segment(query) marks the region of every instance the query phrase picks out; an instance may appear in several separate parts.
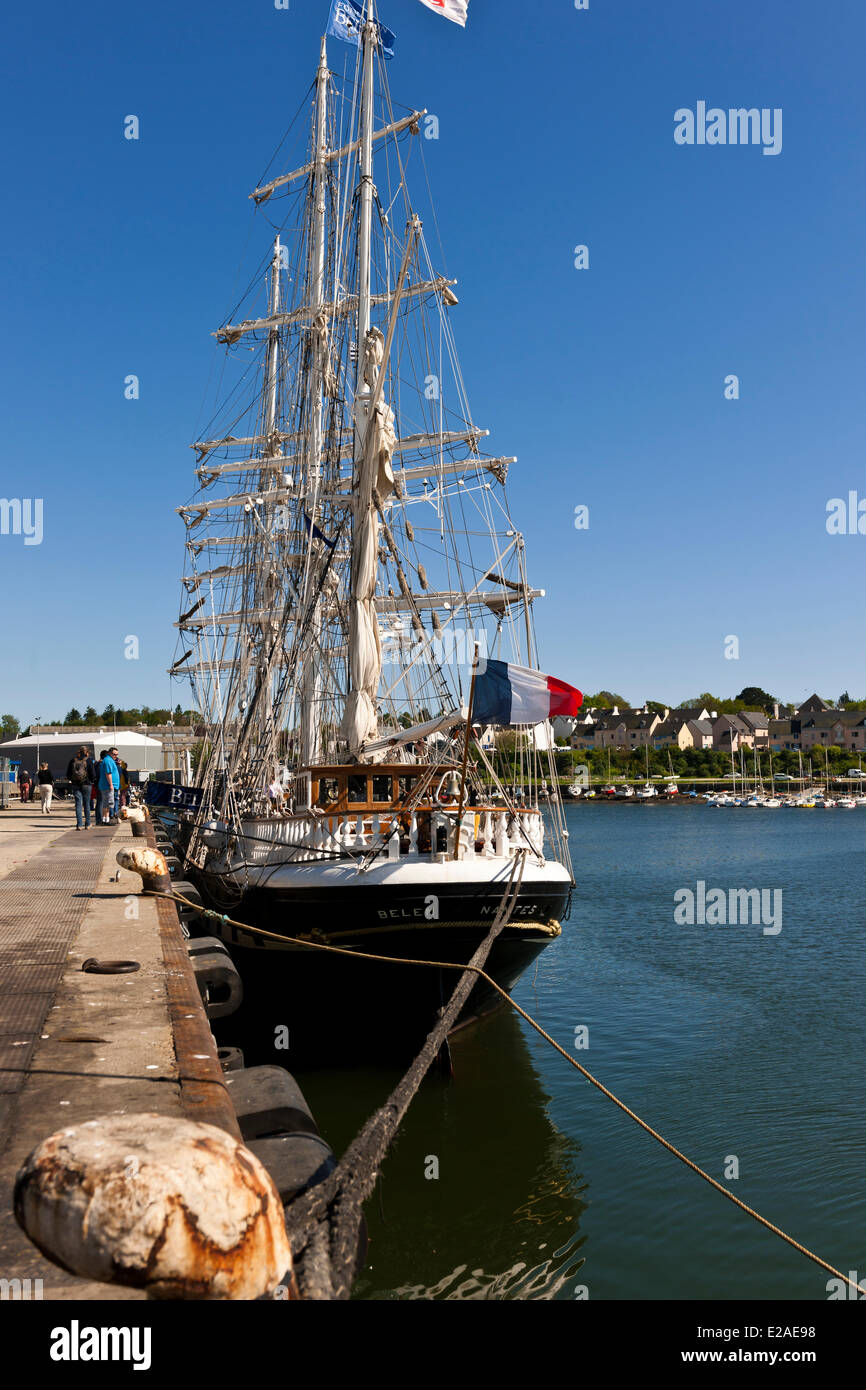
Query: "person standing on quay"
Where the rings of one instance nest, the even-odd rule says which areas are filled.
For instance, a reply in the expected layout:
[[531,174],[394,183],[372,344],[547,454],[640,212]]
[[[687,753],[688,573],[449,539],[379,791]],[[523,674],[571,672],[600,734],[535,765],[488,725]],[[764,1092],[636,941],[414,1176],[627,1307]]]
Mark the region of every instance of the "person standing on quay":
[[115,793],[113,812],[114,817],[119,817],[121,805],[128,805],[128,790],[129,784],[127,763],[120,758],[116,748],[110,748],[110,755],[117,765],[119,781]]
[[22,767],[19,772],[18,781],[20,798],[21,802],[26,802],[29,800],[31,785],[31,776],[28,770]]
[[75,804],[76,820],[76,830],[90,828],[91,820],[91,799],[92,787],[97,777],[96,768],[86,746],[82,745],[74,758],[70,760],[67,770],[67,777],[72,785]]
[[43,761],[40,765],[37,775],[40,796],[42,804],[42,814],[50,814],[53,791],[54,778],[47,763]]
[[103,750],[100,757],[98,781],[100,818],[102,824],[116,824],[118,819],[113,815],[115,799],[115,794],[119,789],[119,772],[116,762],[107,750]]

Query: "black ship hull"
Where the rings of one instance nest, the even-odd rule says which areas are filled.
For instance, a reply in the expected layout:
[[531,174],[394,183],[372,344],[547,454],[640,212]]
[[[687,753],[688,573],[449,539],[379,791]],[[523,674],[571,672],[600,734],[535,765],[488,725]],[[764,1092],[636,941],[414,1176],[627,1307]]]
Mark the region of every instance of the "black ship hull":
[[[461,976],[450,965],[465,965],[487,935],[502,899],[504,884],[491,892],[491,884],[445,888],[419,897],[417,885],[387,887],[377,884],[339,888],[252,888],[230,907],[224,896],[224,884],[206,874],[197,879],[206,902],[233,919],[269,934],[262,936],[226,922],[203,919],[202,932],[220,935],[236,963],[245,987],[242,1008],[219,1025],[218,1035],[225,1044],[242,1038],[246,1062],[276,1061],[286,1065],[386,1057],[404,1060],[420,1047]],[[491,949],[485,971],[508,993],[545,947],[558,938],[568,907],[570,882],[551,885],[523,884],[511,919]],[[462,1027],[503,1003],[501,995],[481,979],[475,985],[454,1027]],[[347,954],[315,949],[317,944],[338,947]],[[309,937],[311,946],[297,944],[288,938]],[[434,895],[437,919],[427,918]],[[362,959],[361,953],[387,958],[383,961]]]

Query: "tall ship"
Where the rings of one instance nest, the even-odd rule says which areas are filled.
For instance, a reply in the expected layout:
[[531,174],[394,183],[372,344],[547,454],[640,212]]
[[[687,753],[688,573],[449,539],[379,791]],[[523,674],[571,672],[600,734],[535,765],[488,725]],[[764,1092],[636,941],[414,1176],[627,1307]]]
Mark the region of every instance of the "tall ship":
[[[221,403],[195,450],[195,490],[178,510],[186,529],[183,589],[173,676],[188,678],[205,732],[194,778],[195,794],[172,828],[187,874],[224,919],[216,925],[240,967],[248,1002],[266,1034],[282,1022],[291,1029],[293,1051],[422,1040],[459,977],[449,966],[470,959],[505,902],[509,916],[485,968],[507,990],[558,935],[568,912],[573,879],[548,722],[513,689],[513,706],[490,707],[490,689],[517,670],[531,683],[539,668],[532,609],[544,592],[530,585],[523,537],[508,508],[505,480],[515,458],[494,455],[470,410],[452,329],[457,283],[442,273],[410,194],[410,168],[423,183],[424,109],[394,109],[387,84],[383,33],[369,0],[341,74],[330,70],[323,38],[301,163],[260,183],[250,194],[267,248],[247,294],[214,335],[225,350]],[[463,1022],[484,1012],[498,997],[479,981],[464,1011]],[[433,967],[352,959],[360,952]],[[343,954],[312,950],[304,942],[340,947]]]

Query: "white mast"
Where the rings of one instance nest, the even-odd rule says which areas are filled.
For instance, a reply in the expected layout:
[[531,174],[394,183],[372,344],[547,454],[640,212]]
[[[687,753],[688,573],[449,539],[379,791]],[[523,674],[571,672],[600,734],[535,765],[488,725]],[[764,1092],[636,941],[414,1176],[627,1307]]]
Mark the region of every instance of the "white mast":
[[359,287],[357,344],[358,355],[357,378],[357,393],[364,393],[364,343],[370,324],[370,275],[373,192],[372,159],[373,127],[373,58],[376,45],[376,26],[372,18],[373,0],[367,0],[367,15],[363,33],[363,65],[360,144],[360,213],[358,247]]
[[[311,301],[314,325],[324,302],[325,247],[325,173],[327,97],[329,74],[327,65],[326,42],[324,35],[321,40],[320,61],[317,77],[316,158],[313,197],[312,282]],[[313,404],[312,465],[317,486],[320,474],[322,423],[322,384],[324,357],[322,335],[318,334],[315,341],[314,400]]]
[[[266,410],[264,426],[265,446],[265,455],[271,455],[274,451],[271,438],[275,426],[278,371],[278,329],[275,325],[269,332],[267,362],[267,387]],[[274,243],[274,252],[271,264],[271,274],[269,304],[269,318],[274,319],[279,310],[279,275],[282,259],[282,250],[278,234]],[[265,485],[264,475],[261,484]]]
[[[322,312],[325,296],[325,190],[327,119],[328,72],[325,36],[322,36],[317,77],[315,166],[313,185],[313,218],[311,260],[311,302],[314,344],[311,389],[311,417],[308,502],[311,527],[307,550],[309,555],[313,539],[312,528],[316,523],[322,459],[323,381],[327,348],[327,323]],[[321,623],[319,606],[317,602],[311,618],[302,678],[301,723],[301,761],[307,765],[317,762],[321,755],[321,678],[318,652]],[[304,599],[308,598],[312,575],[308,562]]]
[[[263,425],[264,457],[269,458],[280,450],[274,438],[276,421],[279,368],[279,329],[274,325],[269,332],[267,353],[266,376],[265,415]],[[270,762],[274,731],[273,722],[271,677],[269,660],[273,624],[272,619],[260,624],[258,662],[259,680],[265,685],[260,696],[260,727],[262,740],[268,739],[267,757]],[[280,309],[280,272],[282,264],[282,250],[279,235],[275,239],[270,274],[269,301],[269,315],[273,320]],[[273,559],[267,555],[259,572],[258,589],[262,607],[265,611],[270,609],[274,590]],[[271,470],[262,468],[259,486],[272,489],[278,486],[278,479]]]

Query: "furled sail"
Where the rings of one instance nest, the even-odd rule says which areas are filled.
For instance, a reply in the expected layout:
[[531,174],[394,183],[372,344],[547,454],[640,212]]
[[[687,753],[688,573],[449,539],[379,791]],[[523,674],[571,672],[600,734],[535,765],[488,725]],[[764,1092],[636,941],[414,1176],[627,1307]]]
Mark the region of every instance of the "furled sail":
[[343,729],[351,757],[360,757],[365,743],[375,738],[377,730],[376,704],[382,665],[382,652],[376,612],[376,589],[378,574],[379,508],[393,493],[394,477],[391,461],[396,440],[393,411],[383,399],[377,399],[376,389],[384,353],[384,335],[378,327],[371,327],[366,335],[362,376],[364,391],[356,396],[355,420],[361,455],[360,466],[355,475],[354,536],[352,560],[349,629],[350,668],[352,687],[347,698]]

